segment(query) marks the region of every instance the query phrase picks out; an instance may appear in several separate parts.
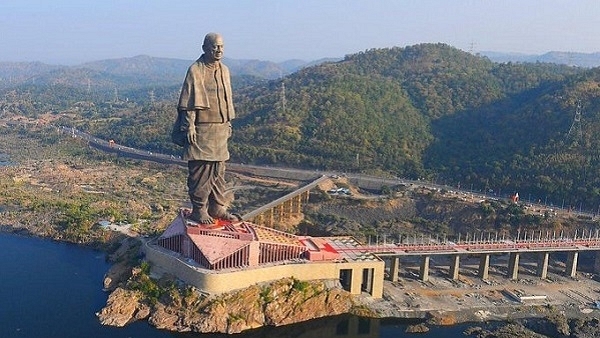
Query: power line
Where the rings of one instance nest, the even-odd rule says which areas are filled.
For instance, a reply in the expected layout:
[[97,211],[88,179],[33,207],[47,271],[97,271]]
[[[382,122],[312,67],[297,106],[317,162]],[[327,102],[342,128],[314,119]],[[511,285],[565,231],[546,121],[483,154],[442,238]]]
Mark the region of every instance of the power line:
[[285,87],[285,83],[282,79],[281,92],[280,96],[281,104],[282,114],[285,115],[286,111],[286,94]]
[[583,136],[582,134],[581,117],[582,116],[581,109],[581,102],[578,100],[577,102],[575,114],[572,124],[567,135],[567,137],[573,137],[575,143],[581,140]]

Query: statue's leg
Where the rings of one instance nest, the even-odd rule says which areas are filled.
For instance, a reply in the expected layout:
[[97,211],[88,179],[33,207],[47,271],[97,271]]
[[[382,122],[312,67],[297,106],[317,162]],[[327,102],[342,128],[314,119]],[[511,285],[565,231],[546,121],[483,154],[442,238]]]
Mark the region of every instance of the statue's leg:
[[193,209],[189,217],[193,221],[203,224],[210,224],[214,222],[213,218],[208,214],[208,202],[211,191],[213,173],[212,172],[211,162],[201,161],[188,161],[188,178],[187,182],[188,188],[188,192]]
[[228,212],[229,200],[226,194],[225,169],[225,162],[214,162],[215,167],[212,188],[208,201],[209,205],[208,212],[211,217],[217,218],[229,221],[240,221],[243,219],[239,215]]

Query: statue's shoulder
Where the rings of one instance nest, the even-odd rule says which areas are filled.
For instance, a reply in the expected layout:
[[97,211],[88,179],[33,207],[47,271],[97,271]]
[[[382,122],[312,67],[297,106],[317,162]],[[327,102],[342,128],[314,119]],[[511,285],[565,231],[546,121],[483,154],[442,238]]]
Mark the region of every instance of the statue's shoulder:
[[204,64],[202,60],[200,59],[198,59],[189,66],[189,69],[196,68],[200,68],[204,67]]
[[188,67],[188,74],[201,74],[204,66],[203,62],[202,62],[199,60],[197,60]]

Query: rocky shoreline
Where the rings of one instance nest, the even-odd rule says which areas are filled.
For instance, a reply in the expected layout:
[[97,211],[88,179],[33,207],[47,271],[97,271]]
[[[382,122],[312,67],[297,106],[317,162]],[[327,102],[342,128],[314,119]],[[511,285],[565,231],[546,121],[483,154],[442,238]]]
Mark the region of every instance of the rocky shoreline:
[[329,287],[325,282],[302,282],[289,277],[269,284],[253,286],[239,291],[212,297],[203,295],[197,290],[186,288],[178,290],[175,287],[155,301],[150,301],[141,291],[117,287],[110,295],[106,305],[97,315],[102,325],[123,326],[137,320],[146,320],[158,329],[181,332],[214,333],[239,333],[247,330],[269,326],[281,326],[329,316],[351,313],[362,315],[372,315],[368,310],[355,303],[352,296],[342,289]]

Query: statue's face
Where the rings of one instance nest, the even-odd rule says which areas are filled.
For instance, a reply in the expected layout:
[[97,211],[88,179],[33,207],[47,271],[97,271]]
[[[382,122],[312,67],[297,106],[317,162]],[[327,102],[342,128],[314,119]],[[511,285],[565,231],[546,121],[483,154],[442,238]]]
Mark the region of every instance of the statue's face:
[[223,55],[224,47],[223,40],[221,36],[216,36],[215,39],[211,40],[205,45],[203,46],[203,50],[205,54],[205,57],[207,57],[209,62],[214,61],[218,61],[222,59]]

